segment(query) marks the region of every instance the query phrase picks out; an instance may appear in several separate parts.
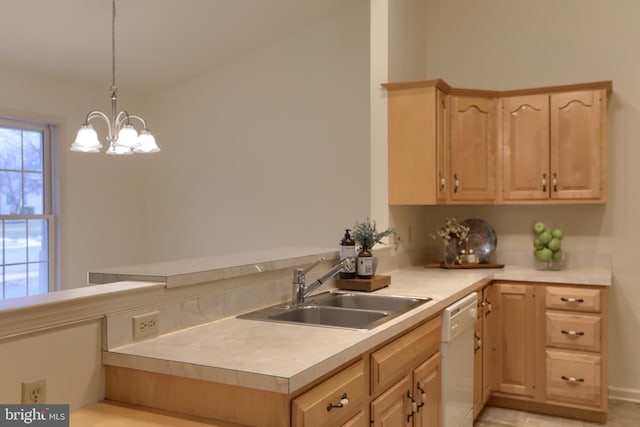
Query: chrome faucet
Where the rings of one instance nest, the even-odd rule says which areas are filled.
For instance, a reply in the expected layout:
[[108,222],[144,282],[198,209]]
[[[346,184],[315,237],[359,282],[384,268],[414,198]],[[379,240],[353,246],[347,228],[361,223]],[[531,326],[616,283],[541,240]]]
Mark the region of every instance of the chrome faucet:
[[354,261],[349,257],[343,259],[324,275],[308,286],[305,285],[306,277],[306,273],[327,259],[324,257],[303,268],[296,268],[293,273],[292,301],[292,305],[300,304],[304,303],[306,297],[327,281],[329,279],[342,270],[352,270]]

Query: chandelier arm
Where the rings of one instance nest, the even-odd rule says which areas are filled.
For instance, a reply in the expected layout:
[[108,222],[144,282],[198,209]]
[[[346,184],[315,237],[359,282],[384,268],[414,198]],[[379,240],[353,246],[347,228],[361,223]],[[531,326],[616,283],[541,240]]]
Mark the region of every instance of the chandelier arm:
[[128,125],[129,123],[129,118],[131,117],[127,112],[123,110],[124,111],[120,111],[116,116],[114,111],[114,132],[120,130],[124,125]]
[[142,117],[135,115],[128,115],[128,118],[131,119],[136,119],[141,122],[142,125],[144,130],[148,130],[146,124],[146,123]]
[[108,130],[108,135],[107,140],[111,142],[114,140],[114,131],[112,128],[112,124],[107,115],[100,111],[96,110],[89,112],[86,119],[86,123],[88,124],[90,120],[94,119],[95,118],[100,118],[104,120],[106,122]]

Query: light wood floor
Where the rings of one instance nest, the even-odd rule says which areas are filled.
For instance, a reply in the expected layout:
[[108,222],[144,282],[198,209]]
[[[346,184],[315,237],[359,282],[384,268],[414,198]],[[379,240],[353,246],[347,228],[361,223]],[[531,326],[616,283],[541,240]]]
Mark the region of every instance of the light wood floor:
[[116,402],[102,401],[75,411],[71,412],[70,417],[70,426],[73,427],[242,427],[235,424],[165,413],[161,411],[121,404]]
[[[534,414],[521,411],[491,407],[486,407],[474,424],[474,427],[594,427],[603,426],[603,424],[599,424],[563,418]],[[631,403],[611,400],[609,403],[608,421],[606,426],[615,427],[636,427],[640,426],[640,404]]]

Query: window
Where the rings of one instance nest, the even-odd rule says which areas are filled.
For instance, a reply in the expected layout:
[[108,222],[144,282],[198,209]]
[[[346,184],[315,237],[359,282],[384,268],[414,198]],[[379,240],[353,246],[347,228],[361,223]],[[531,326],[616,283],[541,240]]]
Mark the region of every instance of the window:
[[53,223],[50,166],[51,147],[49,126],[10,120],[0,119],[0,299],[4,299],[46,293],[53,288],[53,233],[55,228]]

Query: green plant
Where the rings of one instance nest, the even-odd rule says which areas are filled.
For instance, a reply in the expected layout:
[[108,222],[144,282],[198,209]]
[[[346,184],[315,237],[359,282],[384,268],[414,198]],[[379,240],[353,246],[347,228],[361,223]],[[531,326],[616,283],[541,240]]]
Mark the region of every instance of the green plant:
[[399,247],[400,239],[395,230],[389,228],[380,232],[377,231],[376,226],[376,222],[367,217],[366,220],[362,222],[356,222],[352,230],[351,236],[358,246],[363,247],[366,242],[367,248],[373,248],[374,245],[378,243],[382,243],[382,239],[390,236],[394,236],[394,248]]

